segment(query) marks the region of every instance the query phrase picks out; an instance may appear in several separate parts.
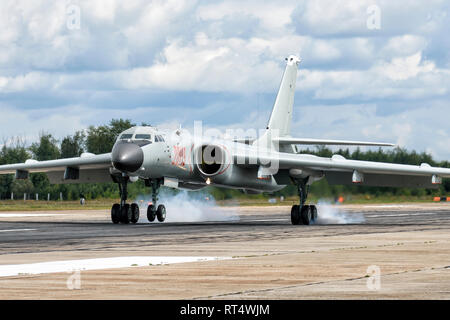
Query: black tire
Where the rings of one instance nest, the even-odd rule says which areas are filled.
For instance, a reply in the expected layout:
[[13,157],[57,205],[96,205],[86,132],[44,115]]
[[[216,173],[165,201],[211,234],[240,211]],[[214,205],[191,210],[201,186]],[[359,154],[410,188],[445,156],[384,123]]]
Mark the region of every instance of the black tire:
[[147,218],[149,222],[153,222],[155,220],[156,216],[156,209],[154,205],[152,204],[153,205],[149,205],[147,209]]
[[114,224],[118,224],[120,221],[120,205],[117,203],[113,205],[111,211],[111,219]]
[[318,211],[316,206],[314,205],[310,205],[311,209],[312,214],[311,215],[313,224],[314,223],[316,223],[318,218]]
[[166,217],[166,210],[165,206],[161,204],[162,205],[159,205],[157,210],[156,213],[157,218],[159,222],[164,222]]
[[125,204],[121,209],[121,213],[120,215],[121,217],[120,222],[124,224],[128,224],[130,222],[131,218],[131,209],[129,204]]
[[301,221],[300,213],[299,209],[299,205],[293,205],[291,209],[291,221],[292,225],[299,225]]
[[138,223],[139,217],[140,212],[138,204],[134,203],[132,203],[131,206],[130,211],[131,209],[131,217],[130,222],[134,224]]
[[312,213],[311,206],[307,205],[306,205],[302,207],[301,214],[301,219],[304,225],[310,225],[312,220]]

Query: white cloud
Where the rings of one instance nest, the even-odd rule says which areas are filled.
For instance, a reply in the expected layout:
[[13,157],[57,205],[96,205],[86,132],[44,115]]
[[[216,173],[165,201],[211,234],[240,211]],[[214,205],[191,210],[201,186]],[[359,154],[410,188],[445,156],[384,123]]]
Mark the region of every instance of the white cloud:
[[420,73],[430,73],[435,71],[435,66],[432,62],[428,61],[422,61],[421,52],[418,52],[410,56],[403,58],[395,58],[389,63],[382,63],[379,65],[375,66],[374,70],[381,75],[393,80],[404,80],[415,77]]
[[377,113],[379,106],[372,104],[350,105],[320,105],[296,107],[294,113],[296,120],[293,125],[295,129],[294,135],[302,137],[311,137],[333,139],[379,141],[395,143],[396,145],[420,152],[429,152],[438,159],[450,159],[450,150],[443,145],[450,143],[450,131],[444,129],[438,130],[446,126],[447,118],[436,116],[448,113],[449,107],[444,103],[435,103],[412,110],[408,109],[395,115],[383,116]]
[[397,36],[389,38],[386,44],[382,50],[385,55],[390,56],[406,56],[411,55],[415,53],[423,51],[427,45],[427,41],[425,37],[416,35],[406,34],[407,35]]
[[312,91],[314,97],[321,99],[352,99],[356,98],[371,99],[393,98],[406,100],[419,98],[423,99],[427,98],[431,99],[448,95],[450,88],[450,70],[446,69],[438,69],[432,61],[423,60],[420,51],[408,57],[395,58],[390,61],[376,61],[369,70],[322,71],[320,70],[304,70],[300,72],[299,87],[304,92]]
[[295,7],[294,2],[289,1],[277,2],[273,3],[269,2],[254,1],[225,1],[217,3],[200,6],[196,12],[200,20],[221,20],[228,16],[232,16],[237,14],[253,16],[259,19],[261,27],[264,31],[268,31],[272,34],[284,31],[287,24],[291,23],[291,13]]
[[328,35],[335,35],[351,33],[356,34],[367,33],[366,23],[367,17],[366,8],[374,3],[371,0],[359,1],[333,0],[321,1],[308,1],[300,2],[293,15],[293,24],[297,26],[298,32],[301,34]]

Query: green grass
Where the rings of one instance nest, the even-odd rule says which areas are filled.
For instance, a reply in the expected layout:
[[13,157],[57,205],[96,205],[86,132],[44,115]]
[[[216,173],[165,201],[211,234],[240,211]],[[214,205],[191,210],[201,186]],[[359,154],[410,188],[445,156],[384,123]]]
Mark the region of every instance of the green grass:
[[[358,195],[345,195],[343,204],[378,204],[401,203],[429,203],[433,202],[433,196],[388,196]],[[298,197],[289,197],[284,199],[284,201],[280,201],[280,197],[273,197],[278,201],[273,204],[268,202],[268,198],[243,198],[228,200],[217,201],[218,204],[222,206],[231,206],[235,205],[244,206],[270,206],[283,205],[290,206],[298,203]],[[320,201],[318,200],[334,203],[334,198],[321,198],[311,195],[308,199],[308,203],[316,203]]]
[[80,205],[80,201],[43,201],[29,200],[25,201],[21,200],[4,200],[0,201],[0,211],[36,211],[59,210],[86,210],[107,209],[111,208],[112,203],[117,202],[119,200],[113,201],[115,200],[104,199],[106,200],[96,200],[86,201],[86,205]]
[[[0,211],[30,211],[65,210],[109,210],[113,203],[118,203],[120,199],[99,199],[95,200],[87,200],[85,205],[80,205],[79,201],[57,201],[29,200],[25,201],[21,200],[4,200],[0,201]],[[374,204],[381,203],[385,204],[394,203],[429,203],[433,202],[433,196],[378,196],[380,197],[365,195],[349,195],[344,197],[344,204]],[[281,205],[290,206],[299,202],[297,197],[289,197],[280,203],[280,198],[274,198],[278,201],[273,204],[268,202],[268,198],[240,198],[216,201],[219,206],[277,206]],[[317,203],[320,199],[312,194],[308,201],[310,203]],[[323,198],[326,202],[334,203],[334,198]]]

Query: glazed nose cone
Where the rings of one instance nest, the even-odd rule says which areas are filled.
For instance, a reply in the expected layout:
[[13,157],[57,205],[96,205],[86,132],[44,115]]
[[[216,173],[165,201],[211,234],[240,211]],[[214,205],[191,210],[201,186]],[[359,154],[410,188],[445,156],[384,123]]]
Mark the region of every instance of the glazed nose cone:
[[142,149],[138,145],[131,143],[118,143],[113,147],[112,154],[112,161],[115,168],[121,171],[131,172],[135,172],[142,166],[144,157]]

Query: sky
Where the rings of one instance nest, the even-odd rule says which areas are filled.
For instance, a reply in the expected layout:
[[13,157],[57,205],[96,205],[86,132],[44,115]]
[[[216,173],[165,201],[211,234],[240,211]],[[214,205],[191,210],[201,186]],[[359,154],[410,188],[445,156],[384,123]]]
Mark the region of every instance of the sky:
[[382,141],[395,143],[410,150],[430,153],[438,160],[450,160],[450,71],[449,2],[441,0],[417,1],[360,0],[262,1],[195,1],[93,0],[43,1],[1,0],[0,5],[0,128],[0,144],[16,136],[24,138],[28,144],[37,140],[43,130],[59,138],[92,125],[106,124],[113,118],[127,118],[138,124],[145,122],[165,128],[181,125],[188,128],[201,119],[204,127],[225,128],[264,128],[269,118],[288,55],[295,54],[301,56],[295,94],[292,136],[310,138]]

